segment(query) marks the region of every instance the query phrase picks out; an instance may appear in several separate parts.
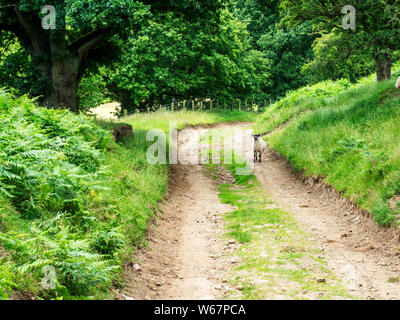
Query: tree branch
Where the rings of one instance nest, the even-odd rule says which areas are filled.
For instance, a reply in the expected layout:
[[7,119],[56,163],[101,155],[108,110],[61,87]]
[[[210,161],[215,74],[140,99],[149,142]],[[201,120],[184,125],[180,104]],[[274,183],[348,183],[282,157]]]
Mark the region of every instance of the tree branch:
[[9,4],[11,5],[6,5],[0,6],[0,9],[14,7],[17,5],[15,4]]
[[32,16],[20,11],[17,7],[14,7],[14,11],[20,24],[30,38],[34,51],[39,54],[48,53],[48,41],[41,26],[41,22],[39,18],[34,15]]
[[111,28],[106,28],[108,29],[97,30],[86,35],[72,43],[69,47],[70,51],[75,52],[82,58],[87,54],[89,50],[93,48],[101,42],[111,37],[118,32],[115,31]]

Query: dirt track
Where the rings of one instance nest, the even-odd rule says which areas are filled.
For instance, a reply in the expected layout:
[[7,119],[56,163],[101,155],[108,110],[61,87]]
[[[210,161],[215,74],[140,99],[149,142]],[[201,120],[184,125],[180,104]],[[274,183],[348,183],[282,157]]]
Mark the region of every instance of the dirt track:
[[[162,213],[151,227],[148,235],[149,249],[144,248],[137,256],[140,270],[136,270],[133,263],[126,273],[129,283],[124,295],[138,299],[182,299],[200,300],[216,299],[223,294],[223,280],[221,276],[228,262],[221,254],[226,248],[223,241],[219,236],[223,231],[223,214],[233,210],[231,206],[221,204],[218,198],[218,190],[216,184],[207,174],[207,169],[200,165],[185,165],[180,164],[171,166],[169,190]],[[190,154],[197,150],[196,139],[208,130],[188,128],[181,132],[179,138],[180,147],[185,148],[189,156],[184,157],[183,161],[190,161]]]
[[294,214],[296,219],[303,228],[309,232],[325,253],[325,259],[333,271],[347,283],[348,290],[360,297],[378,299],[400,299],[400,287],[396,280],[399,276],[400,268],[400,244],[397,237],[392,230],[386,230],[379,228],[371,218],[362,215],[360,211],[350,206],[338,196],[320,183],[315,184],[310,181],[303,183],[293,171],[288,162],[272,150],[268,149],[263,162],[256,165],[256,176],[272,199],[281,206]]
[[[230,246],[220,236],[224,231],[222,213],[233,211],[230,207],[219,202],[216,183],[208,177],[206,169],[199,165],[177,165],[172,167],[170,188],[166,204],[161,215],[148,234],[149,249],[143,249],[137,256],[139,268],[133,264],[127,269],[128,287],[124,292],[124,298],[145,299],[215,299],[222,296],[228,288],[223,278],[225,271],[232,267],[229,262],[229,252],[237,248]],[[263,156],[263,162],[255,165],[255,174],[265,190],[278,205],[292,213],[299,224],[309,235],[310,239],[324,251],[323,257],[339,279],[343,279],[348,290],[352,295],[365,299],[400,299],[400,287],[397,281],[400,269],[399,242],[394,232],[381,229],[368,217],[364,217],[321,184],[303,183],[284,159],[270,149]],[[182,134],[181,147],[190,147],[197,130],[192,128]],[[207,129],[197,129],[204,133]]]

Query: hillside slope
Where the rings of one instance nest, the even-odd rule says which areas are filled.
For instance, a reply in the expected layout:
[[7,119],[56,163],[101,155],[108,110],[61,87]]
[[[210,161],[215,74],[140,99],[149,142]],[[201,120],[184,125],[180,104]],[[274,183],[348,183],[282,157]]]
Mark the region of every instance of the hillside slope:
[[[378,223],[382,225],[396,224],[400,210],[400,139],[400,91],[394,88],[394,80],[377,84],[372,79],[365,79],[360,84],[348,86],[336,82],[333,89],[328,87],[321,95],[307,95],[310,90],[306,90],[304,95],[299,94],[293,101],[287,98],[271,107],[258,121],[255,127],[258,132],[268,132],[280,126],[280,129],[276,130],[267,138],[270,146],[286,157],[298,171],[304,171],[305,176],[323,176],[325,181],[361,207],[371,212]],[[348,88],[337,91],[340,86]]]

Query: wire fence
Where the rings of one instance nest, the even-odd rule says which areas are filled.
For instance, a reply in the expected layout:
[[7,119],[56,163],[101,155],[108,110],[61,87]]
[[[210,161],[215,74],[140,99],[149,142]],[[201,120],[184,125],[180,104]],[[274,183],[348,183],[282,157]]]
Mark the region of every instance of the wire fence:
[[171,101],[171,103],[165,104],[158,104],[150,107],[133,110],[122,109],[122,115],[127,116],[142,112],[147,112],[149,113],[159,111],[181,111],[183,110],[190,111],[223,112],[238,110],[239,111],[255,112],[256,113],[260,112],[268,106],[273,103],[272,100],[251,100],[233,99],[229,103],[225,100],[215,99],[192,99],[194,100]]

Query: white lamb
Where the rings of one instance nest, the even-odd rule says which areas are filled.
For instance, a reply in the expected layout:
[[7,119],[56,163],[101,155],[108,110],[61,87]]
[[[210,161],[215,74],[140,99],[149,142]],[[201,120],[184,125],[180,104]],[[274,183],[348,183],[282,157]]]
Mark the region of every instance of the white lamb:
[[257,159],[261,163],[262,153],[266,151],[266,144],[260,137],[260,135],[253,135],[254,139],[254,160],[256,163]]
[[395,86],[396,86],[397,89],[400,89],[400,76],[397,81]]

